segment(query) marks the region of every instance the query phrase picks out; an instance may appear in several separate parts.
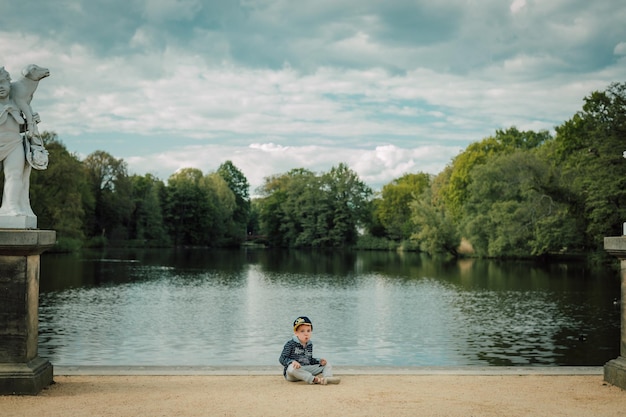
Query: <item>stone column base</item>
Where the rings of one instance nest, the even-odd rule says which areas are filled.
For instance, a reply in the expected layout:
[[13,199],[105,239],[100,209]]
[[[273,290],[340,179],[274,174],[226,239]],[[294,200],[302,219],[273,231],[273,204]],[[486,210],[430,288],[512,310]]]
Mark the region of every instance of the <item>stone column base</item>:
[[36,395],[44,388],[50,385],[53,381],[53,365],[48,361],[39,357],[37,357],[27,363],[0,363],[0,395]]
[[16,394],[21,395],[34,395],[53,382],[53,366],[47,361],[38,356],[38,311],[40,254],[53,246],[56,240],[55,231],[6,229],[0,228],[0,395]]
[[604,380],[611,384],[619,387],[626,390],[626,358],[619,356],[619,357],[610,361],[605,364],[604,369]]
[[7,229],[37,229],[37,216],[27,216],[23,215],[15,216],[0,215],[0,228]]

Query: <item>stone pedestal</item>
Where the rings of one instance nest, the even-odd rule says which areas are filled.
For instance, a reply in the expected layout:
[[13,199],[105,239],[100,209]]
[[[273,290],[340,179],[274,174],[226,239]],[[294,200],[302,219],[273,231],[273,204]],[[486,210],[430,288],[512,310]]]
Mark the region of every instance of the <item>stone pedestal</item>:
[[0,229],[37,229],[37,217],[35,216],[17,215],[19,216],[8,216],[2,215],[0,218]]
[[620,348],[620,356],[617,358],[608,362],[604,367],[604,380],[613,385],[626,389],[626,296],[626,236],[618,237],[604,237],[604,249],[609,253],[615,256],[620,260],[621,272],[621,325]]
[[53,382],[53,368],[51,364],[38,356],[38,311],[40,254],[54,245],[56,240],[56,231],[44,230],[0,229],[0,394],[36,394]]

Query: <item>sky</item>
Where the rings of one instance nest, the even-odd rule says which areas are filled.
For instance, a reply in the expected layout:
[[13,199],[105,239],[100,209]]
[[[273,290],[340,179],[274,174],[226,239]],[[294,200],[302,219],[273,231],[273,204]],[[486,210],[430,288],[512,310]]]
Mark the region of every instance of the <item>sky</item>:
[[343,162],[375,190],[407,173],[438,173],[469,145],[515,125],[519,130],[552,130],[582,109],[584,98],[594,91],[603,91],[613,82],[626,82],[626,3],[622,0],[226,0],[19,0],[0,4],[0,62],[16,80],[24,66],[33,63],[50,69],[51,76],[41,81],[31,104],[41,117],[40,130],[55,132],[68,150],[82,158],[99,149],[127,162],[129,174],[152,174],[165,181],[180,168],[197,168],[208,175],[229,159],[247,178],[254,196],[266,177],[301,167],[320,174]]

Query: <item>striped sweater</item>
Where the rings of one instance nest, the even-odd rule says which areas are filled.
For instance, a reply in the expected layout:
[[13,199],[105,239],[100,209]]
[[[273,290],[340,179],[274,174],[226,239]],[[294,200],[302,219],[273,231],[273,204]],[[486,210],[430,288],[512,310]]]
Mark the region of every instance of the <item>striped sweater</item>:
[[303,346],[295,335],[294,335],[292,339],[286,342],[280,356],[279,361],[284,367],[283,374],[286,375],[287,367],[294,361],[298,361],[302,366],[319,364],[321,360],[313,357],[313,345],[311,341],[307,342],[306,346]]

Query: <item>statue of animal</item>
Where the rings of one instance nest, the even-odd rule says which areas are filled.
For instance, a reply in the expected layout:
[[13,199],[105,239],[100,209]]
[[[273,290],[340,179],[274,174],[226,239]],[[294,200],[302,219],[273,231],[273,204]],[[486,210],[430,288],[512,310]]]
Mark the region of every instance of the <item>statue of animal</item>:
[[17,80],[11,83],[10,97],[22,112],[26,120],[27,135],[31,137],[40,135],[37,128],[37,120],[30,104],[37,87],[40,80],[50,75],[50,70],[34,64],[30,64],[23,69],[21,77]]

